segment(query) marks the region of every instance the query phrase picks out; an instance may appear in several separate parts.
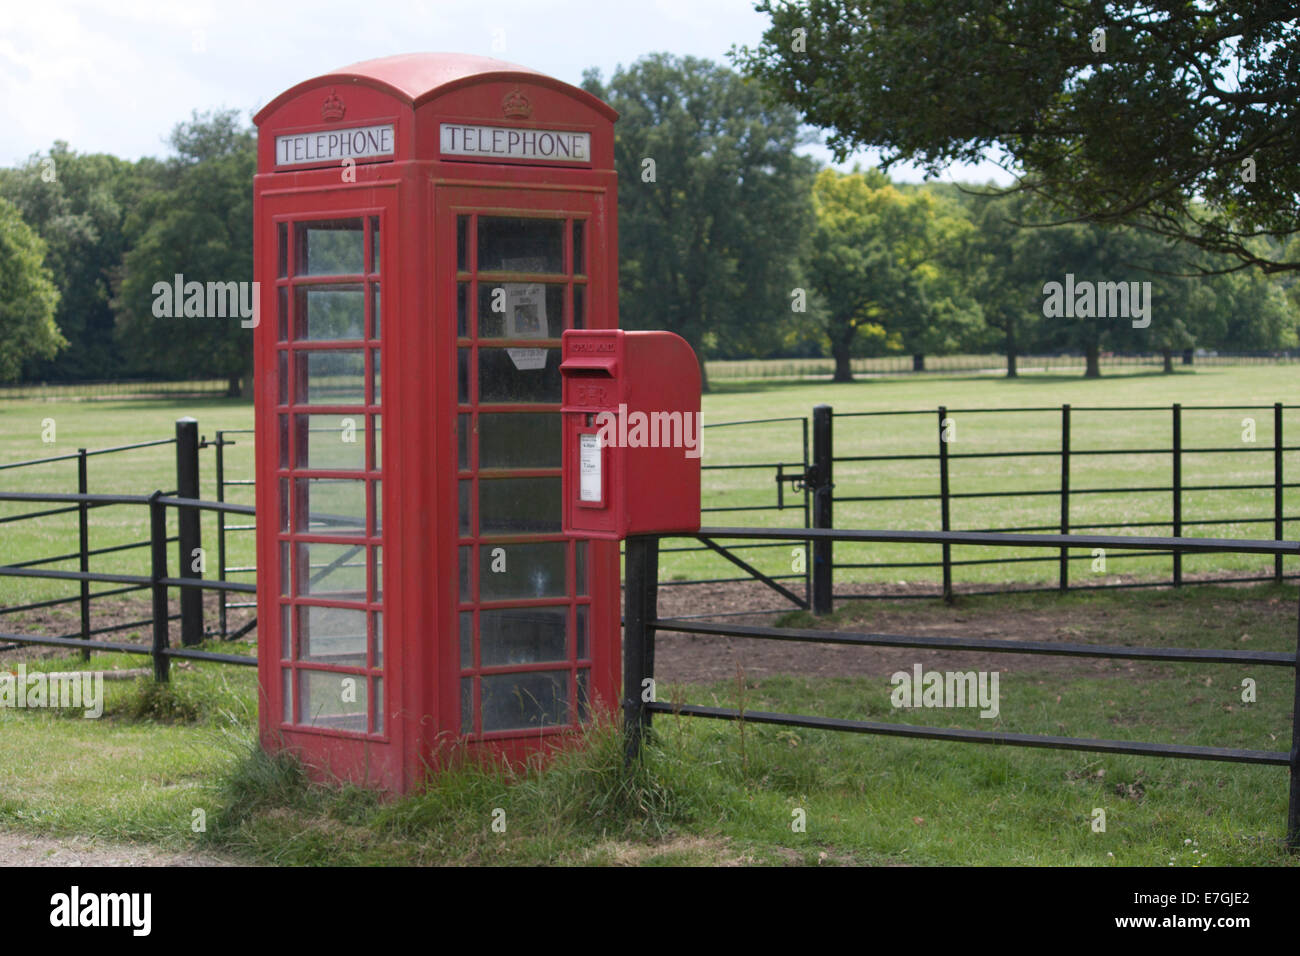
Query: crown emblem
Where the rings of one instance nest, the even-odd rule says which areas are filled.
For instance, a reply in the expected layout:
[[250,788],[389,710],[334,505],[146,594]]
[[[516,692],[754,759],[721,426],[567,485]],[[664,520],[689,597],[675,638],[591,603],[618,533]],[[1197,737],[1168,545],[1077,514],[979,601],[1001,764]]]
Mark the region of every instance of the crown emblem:
[[340,120],[344,117],[345,111],[345,106],[341,98],[340,99],[332,88],[322,104],[321,112],[322,120],[329,122]]
[[508,118],[529,118],[532,114],[532,107],[527,97],[516,87],[503,98],[502,105],[504,115]]

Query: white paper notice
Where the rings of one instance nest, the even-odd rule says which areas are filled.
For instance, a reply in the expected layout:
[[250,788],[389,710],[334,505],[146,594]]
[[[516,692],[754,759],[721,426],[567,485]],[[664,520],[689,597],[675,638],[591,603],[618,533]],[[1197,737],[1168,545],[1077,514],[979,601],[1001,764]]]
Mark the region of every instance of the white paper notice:
[[[547,338],[548,326],[544,285],[539,283],[505,283],[502,287],[505,293],[505,311],[504,334],[507,339]],[[519,371],[542,369],[546,366],[546,349],[519,348],[507,348],[508,355]],[[528,272],[528,266],[507,261],[506,267]]]
[[596,434],[580,434],[579,439],[580,459],[579,466],[580,482],[579,497],[580,501],[598,503],[602,502],[602,468],[600,436]]

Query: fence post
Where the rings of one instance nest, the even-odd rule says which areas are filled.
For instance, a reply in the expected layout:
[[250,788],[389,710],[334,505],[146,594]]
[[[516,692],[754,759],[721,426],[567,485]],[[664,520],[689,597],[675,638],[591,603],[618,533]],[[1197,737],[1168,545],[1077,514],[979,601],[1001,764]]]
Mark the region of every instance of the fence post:
[[[625,767],[630,767],[640,756],[643,739],[648,735],[651,728],[651,712],[644,706],[647,697],[654,700],[654,627],[652,623],[657,617],[658,559],[659,539],[654,536],[633,536],[627,538],[625,544],[625,580],[623,636],[623,706],[625,745]],[[648,695],[644,681],[650,680]]]
[[[1283,539],[1284,530],[1283,491],[1283,406],[1280,402],[1274,404],[1274,538],[1279,541]],[[1280,585],[1283,581],[1283,556],[1279,553],[1274,556],[1274,582]]]
[[[1181,480],[1181,403],[1173,403],[1172,408],[1172,475],[1173,479],[1172,520],[1172,532],[1174,537],[1182,537]],[[1182,554],[1180,550],[1173,553],[1173,584],[1176,588],[1182,584]]]
[[[833,409],[829,405],[821,404],[813,407],[813,528],[833,529]],[[833,541],[817,540],[812,546],[812,610],[817,616],[833,612]]]
[[1297,646],[1293,706],[1293,725],[1292,744],[1289,756],[1289,792],[1287,834],[1286,841],[1289,848],[1293,850],[1300,849],[1300,609],[1298,610]]
[[[216,500],[224,503],[224,451],[225,443],[223,431],[218,430],[215,435]],[[226,541],[225,512],[220,510],[216,514],[217,525],[218,559],[217,575],[220,581],[226,582]],[[222,641],[226,640],[228,635],[228,614],[226,592],[219,590],[219,630]]]
[[[1067,535],[1070,531],[1069,498],[1070,480],[1070,404],[1063,404],[1061,408],[1061,488],[1060,511],[1060,534]],[[1069,548],[1062,548],[1060,552],[1059,577],[1059,589],[1066,592],[1069,587]]]
[[[89,540],[88,503],[83,499],[78,504],[79,560],[79,571],[84,574],[89,574]],[[90,629],[90,581],[84,578],[80,583],[79,595],[80,601],[80,622],[81,638],[88,643],[91,639]],[[88,493],[87,449],[78,448],[78,494],[83,496]],[[82,661],[90,660],[90,649],[86,648],[81,651]]]
[[152,655],[155,681],[166,683],[169,679],[169,658],[166,652],[169,642],[169,626],[168,587],[162,582],[167,576],[167,528],[166,507],[161,501],[162,491],[155,491],[150,500],[151,569],[152,589]]
[[[191,417],[184,417],[175,422],[177,495],[182,498],[199,499],[199,438],[197,421]],[[179,577],[201,579],[201,573],[194,568],[196,550],[201,550],[201,525],[199,509],[178,507],[178,529]],[[181,644],[187,646],[199,644],[203,639],[203,591],[196,587],[181,588],[179,596],[181,612]]]
[[[939,452],[940,474],[941,524],[943,532],[950,531],[949,470],[947,443],[944,433],[945,422],[947,418],[947,408],[941,405],[938,410],[939,418]],[[953,603],[951,553],[951,544],[945,542],[942,546],[943,599],[948,603]]]

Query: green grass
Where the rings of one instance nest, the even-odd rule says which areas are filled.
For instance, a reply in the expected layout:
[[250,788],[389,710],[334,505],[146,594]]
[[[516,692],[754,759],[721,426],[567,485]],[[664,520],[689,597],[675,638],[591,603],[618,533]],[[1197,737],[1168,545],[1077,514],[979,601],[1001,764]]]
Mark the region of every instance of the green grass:
[[[910,740],[661,716],[643,766],[623,774],[619,734],[610,725],[592,729],[584,747],[519,773],[469,766],[442,774],[421,794],[388,800],[353,787],[312,785],[292,759],[265,755],[254,747],[256,690],[253,670],[198,663],[174,671],[173,688],[162,696],[145,682],[109,682],[107,714],[97,721],[52,711],[0,709],[0,826],[56,836],[76,834],[230,853],[247,860],[289,865],[496,864],[871,863],[1027,865],[1275,865],[1295,862],[1280,845],[1286,810],[1286,771],[1278,768]],[[970,711],[894,710],[886,675],[821,679],[781,676],[659,688],[662,700],[932,725],[1288,750],[1293,673],[1285,668],[1154,664],[1075,673],[1017,670],[1002,673],[1000,717],[990,722]],[[1114,594],[963,599],[957,613],[978,625],[1009,611],[1034,611],[1051,625],[1088,620],[1076,641],[1292,649],[1296,587],[1252,589],[1196,587],[1175,595]],[[920,624],[953,616],[939,602],[915,602],[906,606]],[[843,608],[829,625],[854,627],[874,606]],[[93,668],[137,667],[147,658],[96,657]],[[1241,677],[1257,680],[1257,703],[1241,703]],[[77,661],[50,659],[36,665],[48,670],[76,668]],[[1096,808],[1106,811],[1106,832],[1092,832]],[[194,832],[195,809],[204,811],[206,831]],[[801,809],[807,830],[791,829]]]
[[[1170,445],[1170,405],[1295,403],[1299,397],[1292,366],[1199,367],[1168,376],[1146,370],[1112,370],[1100,381],[1069,374],[1028,374],[1015,381],[988,375],[926,375],[846,384],[719,380],[704,402],[705,423],[807,415],[815,404],[831,404],[838,414],[886,410],[925,410],[926,415],[836,418],[836,455],[933,453],[937,448],[937,406],[944,403],[957,423],[952,453],[1058,448],[1060,412],[979,415],[967,410],[996,407],[1160,405],[1152,412],[1073,412],[1073,449],[1157,448]],[[175,418],[192,414],[209,440],[217,429],[251,427],[251,403],[213,398],[196,400],[0,401],[0,463],[171,436]],[[1272,412],[1186,410],[1183,414],[1183,447],[1252,447],[1260,452],[1236,455],[1183,454],[1184,484],[1271,484]],[[795,421],[706,431],[704,464],[801,463],[802,431]],[[954,492],[1056,489],[1060,480],[1058,457],[952,460],[951,487]],[[90,459],[90,490],[146,494],[175,484],[171,445]],[[835,476],[838,495],[938,494],[937,464],[928,460],[877,463],[840,463]],[[1166,485],[1171,481],[1170,456],[1161,454],[1074,456],[1070,481],[1074,490]],[[1124,533],[1168,534],[1171,496],[1165,492],[1074,495],[1071,516],[1074,526],[1119,521],[1154,521],[1151,528],[1116,529]],[[1046,495],[953,500],[952,528],[1058,525],[1058,499]],[[938,501],[838,503],[835,520],[839,527],[938,529]],[[76,550],[76,516],[65,515],[6,526],[3,560],[28,560]],[[772,469],[706,471],[703,502],[706,507],[763,507],[777,504]],[[1261,490],[1184,493],[1184,520],[1272,516],[1272,492]],[[93,511],[92,548],[122,544],[146,537],[145,509],[122,506]],[[1108,556],[1105,574],[1092,571],[1092,553],[1080,552],[1072,564],[1073,578],[1089,585],[1121,573],[1168,579],[1170,559]],[[1054,556],[1045,562],[958,567],[957,583],[1055,582]],[[10,490],[74,491],[77,464],[67,461],[0,473],[0,487]],[[839,546],[835,553],[840,564],[938,561],[937,546]],[[705,524],[798,527],[803,521],[801,498],[786,493],[787,510],[706,513]],[[735,576],[735,568],[710,554],[665,554],[661,567],[664,580]],[[839,582],[936,582],[937,568],[844,568],[836,575]],[[1270,560],[1229,554],[1185,557],[1185,573],[1226,570],[1244,574],[1266,572]],[[64,583],[19,579],[5,582],[6,604],[73,593]],[[1272,537],[1271,523],[1187,525],[1184,534],[1212,537]],[[748,557],[768,574],[792,574],[798,556],[785,546],[750,549]],[[91,569],[147,573],[147,551],[142,549],[96,557]],[[252,436],[234,436],[238,444],[228,450],[227,477],[252,476]],[[1045,556],[1043,551],[956,548],[954,560]],[[236,533],[230,537],[230,565],[253,565],[253,535]],[[203,452],[203,494],[215,496],[213,453]],[[215,566],[215,515],[206,515],[204,529],[210,569]],[[1242,443],[1242,418],[1256,418],[1256,444]],[[1285,435],[1300,436],[1300,414],[1286,412]],[[1287,480],[1295,480],[1300,452],[1285,453]],[[1300,492],[1287,489],[1285,513],[1299,514]],[[42,421],[55,420],[57,442],[42,443]],[[252,487],[236,487],[228,500],[251,504]],[[29,506],[0,503],[0,515],[29,510]],[[74,561],[52,567],[75,569]]]

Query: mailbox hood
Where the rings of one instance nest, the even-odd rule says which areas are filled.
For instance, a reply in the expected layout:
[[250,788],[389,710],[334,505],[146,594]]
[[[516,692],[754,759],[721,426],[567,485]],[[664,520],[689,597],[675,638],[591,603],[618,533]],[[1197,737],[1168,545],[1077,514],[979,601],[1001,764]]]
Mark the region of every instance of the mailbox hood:
[[511,80],[551,88],[584,103],[611,121],[617,119],[617,111],[582,89],[526,67],[488,57],[466,54],[429,52],[396,55],[356,63],[300,83],[280,94],[257,113],[253,121],[259,125],[279,107],[304,91],[327,84],[368,86],[387,93],[416,107],[432,98],[469,84],[488,81]]

